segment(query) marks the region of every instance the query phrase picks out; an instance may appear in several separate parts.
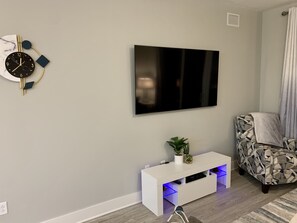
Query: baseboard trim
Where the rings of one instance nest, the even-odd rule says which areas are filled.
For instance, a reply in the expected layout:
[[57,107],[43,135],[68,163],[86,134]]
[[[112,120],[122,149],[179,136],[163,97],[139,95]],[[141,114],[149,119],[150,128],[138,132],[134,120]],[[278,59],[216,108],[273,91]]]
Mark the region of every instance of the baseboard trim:
[[120,197],[101,203],[92,206],[61,216],[41,222],[42,223],[82,223],[84,222],[104,215],[121,209],[141,202],[141,192],[138,192],[130,194]]
[[[42,223],[83,223],[86,221],[91,220],[96,218],[110,213],[141,202],[141,191],[123,196],[104,202],[85,208],[71,213],[41,222]],[[231,169],[233,170],[238,168],[237,165],[237,160],[232,160],[231,165]]]

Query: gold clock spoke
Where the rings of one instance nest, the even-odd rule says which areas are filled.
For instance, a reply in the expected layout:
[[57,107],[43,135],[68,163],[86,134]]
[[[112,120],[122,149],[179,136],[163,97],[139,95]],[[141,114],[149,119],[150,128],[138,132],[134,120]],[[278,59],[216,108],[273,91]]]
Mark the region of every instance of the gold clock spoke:
[[20,78],[20,89],[23,89],[25,85],[26,79],[24,78]]
[[18,52],[22,52],[22,37],[19,35],[17,35],[17,44]]

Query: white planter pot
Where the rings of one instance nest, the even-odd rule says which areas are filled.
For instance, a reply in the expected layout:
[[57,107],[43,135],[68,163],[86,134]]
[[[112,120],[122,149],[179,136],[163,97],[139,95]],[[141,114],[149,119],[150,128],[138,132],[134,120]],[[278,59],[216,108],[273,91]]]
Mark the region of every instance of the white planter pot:
[[179,165],[183,164],[183,155],[175,155],[175,160],[174,158],[175,164]]

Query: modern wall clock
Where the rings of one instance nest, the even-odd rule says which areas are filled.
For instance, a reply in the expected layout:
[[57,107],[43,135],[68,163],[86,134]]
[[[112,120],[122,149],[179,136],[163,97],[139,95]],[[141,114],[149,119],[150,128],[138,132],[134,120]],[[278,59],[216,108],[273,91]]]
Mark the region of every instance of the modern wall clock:
[[[45,67],[48,65],[49,61],[45,56],[41,54],[34,47],[33,49],[32,43],[28,40],[23,41],[21,35],[7,35],[0,38],[0,75],[6,79],[11,81],[20,83],[20,88],[23,92],[23,96],[27,90],[31,89],[38,84],[43,77],[45,73]],[[32,50],[35,53],[32,56]],[[36,69],[37,65],[40,68]]]

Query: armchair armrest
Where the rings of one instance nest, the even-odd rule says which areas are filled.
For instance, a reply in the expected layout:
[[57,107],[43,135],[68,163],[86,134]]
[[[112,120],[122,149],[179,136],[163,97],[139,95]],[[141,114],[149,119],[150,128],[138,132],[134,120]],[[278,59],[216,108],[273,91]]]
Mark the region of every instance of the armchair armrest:
[[[259,159],[266,169],[270,167],[270,165],[274,165],[274,169],[277,169],[275,165],[282,165],[282,164],[286,165],[290,163],[290,161],[293,166],[296,166],[297,161],[297,157],[295,152],[285,148],[276,147],[259,143],[255,143],[255,150],[254,154],[255,158]],[[286,167],[283,166],[282,168],[288,168],[288,166]]]
[[283,139],[284,148],[296,153],[297,152],[296,149],[296,139],[289,139],[285,137]]
[[[269,145],[257,144],[256,148],[257,152],[255,159],[258,160],[254,165],[262,168],[258,168],[253,175],[255,177],[264,184],[280,184],[292,182],[296,181],[295,173],[294,169],[296,169],[297,159],[295,152],[283,148],[273,147]],[[265,177],[261,176],[265,175]]]

